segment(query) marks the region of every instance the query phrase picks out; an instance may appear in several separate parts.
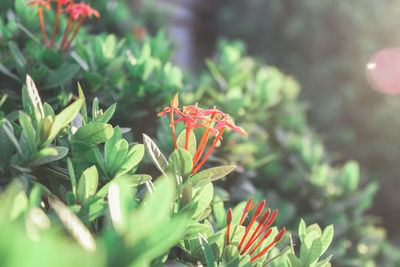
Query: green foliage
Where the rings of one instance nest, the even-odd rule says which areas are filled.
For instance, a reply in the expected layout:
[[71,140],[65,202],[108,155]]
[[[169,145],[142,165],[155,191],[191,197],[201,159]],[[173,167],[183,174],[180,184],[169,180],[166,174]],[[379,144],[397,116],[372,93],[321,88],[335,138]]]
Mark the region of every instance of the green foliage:
[[[342,166],[332,166],[329,157],[318,137],[310,129],[307,124],[303,105],[298,102],[299,86],[292,78],[281,73],[276,68],[263,65],[259,62],[243,55],[243,46],[239,43],[220,42],[217,61],[207,63],[210,73],[205,73],[200,79],[200,86],[196,92],[185,95],[185,102],[208,101],[210,107],[214,105],[223,110],[227,110],[235,119],[236,124],[242,125],[249,134],[249,140],[244,141],[233,134],[226,137],[222,142],[222,148],[218,155],[218,161],[227,162],[236,162],[240,169],[247,170],[229,178],[231,182],[222,185],[229,193],[231,200],[241,201],[243,195],[237,196],[239,187],[248,187],[251,194],[267,195],[269,201],[278,207],[286,224],[295,227],[297,218],[302,217],[308,220],[316,220],[323,225],[334,224],[339,231],[337,237],[339,241],[333,244],[332,254],[336,255],[333,261],[346,265],[354,259],[359,260],[358,251],[341,249],[347,238],[347,233],[352,233],[351,243],[365,244],[359,239],[364,235],[375,236],[374,232],[366,230],[362,236],[357,234],[359,229],[369,229],[369,218],[363,214],[371,204],[377,185],[373,183],[363,189],[359,188],[360,179],[358,163],[350,161]],[[364,256],[359,262],[366,262],[377,255],[371,246],[370,254]]]

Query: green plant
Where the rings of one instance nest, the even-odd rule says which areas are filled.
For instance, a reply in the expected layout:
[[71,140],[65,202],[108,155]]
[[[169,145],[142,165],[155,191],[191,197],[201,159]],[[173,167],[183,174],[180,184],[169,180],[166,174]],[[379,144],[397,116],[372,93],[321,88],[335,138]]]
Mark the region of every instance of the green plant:
[[[358,164],[352,160],[342,166],[332,167],[330,156],[325,150],[323,144],[307,124],[303,105],[298,102],[299,87],[292,77],[286,76],[275,68],[267,66],[249,57],[243,56],[243,45],[239,43],[231,43],[221,42],[217,60],[207,62],[210,72],[200,77],[200,86],[195,92],[186,94],[184,101],[193,102],[200,100],[226,110],[233,115],[238,123],[248,132],[250,141],[244,141],[233,135],[227,136],[224,140],[215,161],[234,162],[240,166],[242,170],[231,175],[230,182],[221,185],[229,194],[231,201],[240,201],[245,193],[264,195],[281,210],[282,220],[293,230],[299,217],[318,222],[323,225],[334,224],[337,231],[336,240],[332,249],[335,263],[342,265],[369,263],[377,254],[375,247],[384,243],[384,236],[376,235],[376,231],[370,227],[371,218],[363,214],[370,206],[377,187],[377,183],[371,183],[363,189],[358,188],[360,177]],[[366,236],[379,240],[375,243],[365,243],[362,238]],[[367,246],[367,254],[358,251],[357,246]],[[350,241],[353,249],[344,249]],[[248,192],[238,190],[238,188],[250,188]],[[365,229],[362,233],[358,229]]]
[[[27,75],[26,86],[22,90],[24,112],[20,110],[18,120],[9,120],[8,114],[2,112],[1,125],[1,150],[6,152],[3,156],[0,177],[5,191],[1,193],[0,218],[1,236],[13,239],[11,246],[0,242],[0,253],[4,266],[26,265],[41,266],[52,266],[66,248],[70,253],[68,258],[62,258],[62,265],[93,266],[146,266],[163,264],[167,261],[229,265],[260,266],[265,260],[274,261],[267,252],[276,243],[284,236],[285,228],[277,234],[275,228],[267,230],[276,216],[276,210],[267,221],[270,211],[264,213],[256,225],[256,221],[264,207],[265,201],[259,204],[247,228],[243,227],[245,217],[255,205],[249,201],[238,225],[233,226],[232,237],[225,245],[225,236],[233,221],[237,221],[242,204],[228,212],[227,229],[224,225],[220,231],[214,232],[213,224],[222,218],[214,214],[211,207],[214,196],[213,182],[224,177],[233,170],[234,166],[216,167],[192,173],[195,150],[195,135],[185,139],[187,130],[182,131],[176,140],[177,146],[167,160],[150,137],[144,134],[144,145],[127,142],[122,136],[121,128],[107,124],[116,110],[115,104],[102,113],[95,98],[92,107],[92,113],[89,117],[82,89],[78,84],[79,94],[75,101],[55,116],[51,105],[42,102],[33,80]],[[185,107],[181,116],[191,117],[195,122],[207,123],[206,131],[212,128],[221,132],[228,126],[234,128],[228,115],[216,116],[216,121],[209,123],[216,111],[212,109],[208,119],[207,111],[194,106]],[[153,183],[150,175],[136,174],[137,167],[144,155],[144,148],[162,175]],[[35,253],[21,257],[21,249],[35,247],[33,252],[51,254],[46,262],[37,257]],[[243,245],[243,251],[251,249],[252,258],[237,254]],[[287,267],[287,260],[281,259],[288,253],[288,249],[278,257]],[[59,242],[63,245],[52,246],[53,242]],[[231,248],[238,244],[238,252]],[[267,248],[260,245],[267,242]]]

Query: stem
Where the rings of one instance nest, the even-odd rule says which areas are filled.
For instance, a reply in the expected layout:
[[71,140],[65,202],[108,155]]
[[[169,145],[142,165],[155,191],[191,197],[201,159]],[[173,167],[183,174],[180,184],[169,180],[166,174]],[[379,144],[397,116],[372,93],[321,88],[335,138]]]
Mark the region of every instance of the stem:
[[[199,145],[193,158],[193,166],[195,166],[200,159],[203,153],[208,140],[209,134],[209,128],[206,128]],[[212,122],[216,114],[216,112],[213,112],[210,118],[212,120],[208,123],[208,127],[211,127]]]
[[45,30],[45,28],[43,14],[42,8],[39,4],[38,8],[39,18],[41,26],[42,33],[44,41],[46,48],[49,48],[48,43],[47,36]]
[[265,200],[263,200],[258,206],[253,215],[252,219],[249,224],[246,228],[245,234],[244,234],[240,243],[238,247],[239,252],[241,248],[252,226],[255,221],[258,217],[262,210],[265,204]]
[[204,133],[201,140],[199,145],[193,158],[193,166],[195,166],[200,159],[202,154],[203,154],[205,148],[208,141],[209,133],[209,129],[207,128]]
[[70,46],[75,38],[84,20],[86,16],[82,16],[77,27],[75,29],[74,33],[72,37],[66,46],[64,50],[67,50]]
[[191,130],[190,129],[186,129],[186,135],[185,146],[185,150],[188,150],[189,137]]
[[175,149],[179,148],[177,146],[177,144],[176,135],[174,125],[174,123],[173,108],[171,104],[170,109],[170,114],[171,128],[173,136]]
[[[62,42],[60,46],[60,50],[62,50],[64,45],[65,45],[66,39],[67,41],[67,37],[69,34],[70,29],[71,25],[72,17],[70,14],[66,28],[64,32],[63,38]],[[73,25],[74,25],[76,21],[75,19]]]
[[254,261],[256,259],[261,256],[265,253],[274,245],[275,245],[276,242],[274,241],[272,241],[268,246],[255,256],[252,258],[251,258],[250,262]]
[[230,229],[232,218],[232,211],[230,208],[228,211],[227,219],[226,223],[227,221],[227,246],[229,246],[229,244],[230,236],[229,238],[230,233]]
[[249,254],[251,255],[252,254],[256,251],[258,247],[262,244],[265,239],[269,237],[269,236],[272,232],[272,229],[269,229],[264,235],[260,241],[258,243],[251,251]]
[[[259,222],[257,227],[255,231],[254,231],[246,245],[240,255],[243,255],[253,244],[257,239],[259,237],[255,238],[254,238],[258,232],[264,224],[266,220],[270,213],[270,210],[268,210],[263,216]],[[260,234],[262,233],[261,231]]]
[[51,43],[51,47],[55,46],[54,45],[56,33],[58,25],[59,18],[61,7],[61,1],[58,1],[58,3],[57,8],[55,21],[53,31],[52,39]]
[[203,159],[197,166],[194,170],[193,168],[192,174],[195,174],[205,162],[211,153],[214,148],[221,137],[225,129],[225,127],[221,129],[218,135],[211,146],[207,153]]

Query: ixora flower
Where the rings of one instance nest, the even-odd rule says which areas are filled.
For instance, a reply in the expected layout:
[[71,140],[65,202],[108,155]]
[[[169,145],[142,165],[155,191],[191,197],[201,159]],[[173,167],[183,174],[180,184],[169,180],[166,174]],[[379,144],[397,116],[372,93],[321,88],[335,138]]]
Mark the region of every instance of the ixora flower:
[[[281,240],[286,230],[285,227],[280,230],[269,244],[257,254],[254,256],[255,252],[271,234],[272,230],[270,227],[274,221],[277,215],[278,210],[275,210],[271,215],[271,210],[269,209],[262,214],[265,204],[265,199],[262,202],[258,204],[248,226],[247,227],[238,247],[238,250],[241,256],[242,255],[246,254],[250,255],[250,262],[255,260],[267,252],[277,243]],[[250,198],[247,203],[243,211],[239,224],[241,226],[246,216],[257,204],[257,202],[252,204],[253,198]],[[232,210],[229,208],[227,216],[227,228],[226,243],[228,247],[230,243],[230,232],[232,217]],[[250,230],[255,222],[259,216],[258,224],[256,228],[250,238],[245,242]]]
[[[69,15],[67,26],[65,30],[62,42],[60,46],[60,50],[67,50],[70,46],[75,38],[85,18],[94,16],[98,18],[100,15],[98,11],[90,7],[90,5],[83,2],[78,3],[74,3],[73,0],[34,0],[29,3],[30,6],[38,5],[39,17],[43,37],[46,48],[54,47],[56,33],[57,31],[59,19],[60,14],[64,12]],[[57,2],[57,7],[53,29],[51,44],[49,45],[46,34],[44,21],[43,14],[43,7],[45,7],[48,11],[51,7],[49,2]],[[64,11],[61,7],[65,6]],[[68,37],[72,34],[71,38]]]
[[[101,14],[96,10],[90,7],[90,5],[82,2],[78,4],[70,4],[64,11],[69,14],[68,24],[64,33],[64,37],[60,48],[63,50],[67,50],[70,46],[75,38],[78,32],[86,17],[92,18],[92,16],[99,18]],[[68,42],[68,36],[72,33],[74,26],[75,28],[73,35]],[[79,22],[76,28],[75,25],[78,20],[80,16]]]
[[[230,116],[215,108],[211,109],[205,109],[199,108],[197,104],[189,106],[183,106],[182,110],[179,109],[178,92],[173,98],[169,107],[164,108],[158,115],[158,117],[165,116],[168,112],[170,115],[171,126],[174,141],[175,149],[178,149],[177,144],[175,128],[175,124],[182,122],[186,123],[185,124],[186,137],[185,144],[185,149],[188,150],[189,138],[191,131],[195,128],[205,128],[204,133],[193,157],[193,167],[192,172],[193,174],[197,172],[205,162],[221,138],[224,131],[227,127],[240,134],[247,135],[245,131],[240,127],[236,126],[233,122]],[[215,138],[205,156],[202,158],[203,153],[207,144],[210,135],[214,136]],[[175,116],[179,117],[175,120]]]

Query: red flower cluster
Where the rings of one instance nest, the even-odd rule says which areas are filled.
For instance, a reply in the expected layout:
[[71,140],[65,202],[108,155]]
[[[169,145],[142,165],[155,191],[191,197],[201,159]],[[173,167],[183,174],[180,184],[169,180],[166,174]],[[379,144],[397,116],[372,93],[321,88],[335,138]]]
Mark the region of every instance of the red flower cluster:
[[[205,162],[220,139],[226,127],[228,127],[237,132],[243,135],[247,135],[245,131],[240,127],[236,126],[229,115],[222,112],[216,109],[205,109],[199,108],[197,104],[190,106],[184,106],[181,111],[178,107],[179,104],[178,99],[178,92],[173,98],[169,107],[163,108],[165,109],[158,114],[158,117],[162,117],[168,113],[170,114],[171,127],[174,141],[175,149],[177,149],[177,145],[175,129],[175,124],[182,122],[185,123],[186,138],[185,147],[186,151],[188,148],[189,138],[191,131],[195,128],[204,128],[205,130],[199,144],[193,157],[193,167],[192,174],[196,173]],[[203,153],[207,144],[210,134],[216,138],[214,140],[205,156],[202,158]],[[174,120],[174,114],[180,117],[176,120]]]
[[[265,205],[265,200],[263,200],[257,207],[251,220],[249,224],[246,228],[245,232],[238,247],[240,255],[244,255],[248,250],[248,253],[251,257],[251,262],[264,254],[270,249],[277,243],[281,240],[285,232],[285,227],[278,232],[275,236],[272,242],[265,247],[262,251],[254,256],[252,256],[257,249],[272,233],[272,228],[268,229],[272,224],[276,217],[278,210],[276,210],[271,214],[271,210],[269,209],[261,215],[263,209]],[[243,225],[242,224],[246,216],[258,203],[256,201],[253,205],[252,202],[253,198],[250,198],[247,203],[244,209],[239,225]],[[229,209],[227,217],[227,246],[229,245],[230,237],[230,229],[232,218],[232,211],[233,210]],[[258,224],[255,230],[251,236],[247,241],[247,243],[244,243],[248,234],[254,223],[259,216],[260,218]],[[256,242],[259,238],[259,240],[256,244]]]
[[[46,48],[53,47],[55,42],[55,38],[58,26],[59,17],[62,12],[69,14],[68,24],[65,30],[62,42],[60,46],[60,50],[67,50],[70,46],[72,42],[75,38],[84,20],[87,17],[91,18],[93,15],[98,18],[100,16],[99,12],[93,9],[89,5],[82,2],[77,4],[73,3],[73,0],[34,0],[29,3],[30,6],[38,5],[40,25],[41,25],[42,34]],[[52,37],[51,44],[48,43],[43,15],[43,7],[45,7],[48,11],[51,7],[49,2],[57,2],[57,7],[55,20],[54,24]],[[64,11],[61,7],[65,6]],[[72,36],[70,39],[69,37],[72,32]],[[77,22],[79,24],[75,27]],[[79,22],[78,22],[79,17],[80,18]]]

